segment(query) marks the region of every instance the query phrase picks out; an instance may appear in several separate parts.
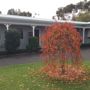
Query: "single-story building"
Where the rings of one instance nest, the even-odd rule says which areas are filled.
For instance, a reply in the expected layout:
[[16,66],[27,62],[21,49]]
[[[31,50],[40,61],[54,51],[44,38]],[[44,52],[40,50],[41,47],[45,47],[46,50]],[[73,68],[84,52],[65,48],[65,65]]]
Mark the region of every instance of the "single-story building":
[[[0,51],[5,51],[5,44],[4,46],[5,40],[5,31],[10,29],[14,29],[21,33],[20,45],[19,49],[26,49],[27,44],[28,46],[28,41],[30,37],[35,36],[37,36],[39,39],[39,44],[41,47],[41,37],[40,39],[41,35],[46,31],[44,29],[45,27],[50,25],[56,22],[57,21],[54,20],[41,19],[35,18],[22,16],[6,15],[0,15]],[[90,22],[85,22],[69,21],[58,21],[57,22],[62,23],[66,22],[70,23],[75,24],[75,26],[80,33],[83,39],[82,43],[85,44],[90,44]]]

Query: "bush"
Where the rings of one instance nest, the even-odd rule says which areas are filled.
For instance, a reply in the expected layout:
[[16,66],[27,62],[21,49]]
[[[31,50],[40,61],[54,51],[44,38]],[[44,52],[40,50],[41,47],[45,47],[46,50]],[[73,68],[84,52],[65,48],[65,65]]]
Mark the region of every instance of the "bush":
[[13,30],[8,30],[7,32],[6,30],[5,37],[5,48],[9,54],[10,53],[11,53],[16,51],[20,44],[20,35],[17,31]]
[[[72,81],[78,79],[84,79],[84,75],[83,75],[85,72],[82,66],[82,59],[80,49],[81,43],[81,39],[82,39],[79,32],[78,33],[74,26],[74,25],[67,23],[59,24],[61,23],[56,23],[52,25],[47,28],[46,29],[47,32],[43,34],[42,39],[43,46],[42,47],[42,55],[45,60],[45,66],[42,71],[48,75],[49,76],[53,78],[65,80],[69,80]],[[83,78],[80,78],[81,77]]]
[[26,50],[33,51],[38,51],[39,49],[39,42],[37,37],[32,37],[29,39],[29,43],[26,48],[28,49]]

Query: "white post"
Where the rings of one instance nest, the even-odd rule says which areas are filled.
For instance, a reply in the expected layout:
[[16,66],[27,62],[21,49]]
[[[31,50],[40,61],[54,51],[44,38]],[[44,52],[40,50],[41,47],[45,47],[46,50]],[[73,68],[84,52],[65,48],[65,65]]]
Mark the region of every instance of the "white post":
[[9,29],[9,24],[6,24],[6,28],[8,32]]
[[33,36],[34,38],[35,34],[35,26],[32,26]]
[[83,28],[83,42],[82,42],[84,45],[85,41],[85,28]]
[[41,30],[39,30],[39,43],[40,47],[42,47],[42,43],[41,36],[43,31]]

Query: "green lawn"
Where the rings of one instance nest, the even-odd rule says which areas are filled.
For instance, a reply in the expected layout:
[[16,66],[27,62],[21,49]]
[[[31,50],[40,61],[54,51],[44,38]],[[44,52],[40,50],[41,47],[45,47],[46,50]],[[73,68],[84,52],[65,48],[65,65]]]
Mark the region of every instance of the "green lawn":
[[[81,84],[80,83],[78,84],[70,84],[55,80],[52,80],[46,76],[38,72],[40,71],[38,71],[39,69],[43,64],[40,62],[37,63],[27,64],[18,65],[14,65],[5,67],[1,67],[0,70],[0,90],[90,90],[90,81],[87,81]],[[86,60],[85,64],[90,70],[90,63],[88,60],[87,62]]]

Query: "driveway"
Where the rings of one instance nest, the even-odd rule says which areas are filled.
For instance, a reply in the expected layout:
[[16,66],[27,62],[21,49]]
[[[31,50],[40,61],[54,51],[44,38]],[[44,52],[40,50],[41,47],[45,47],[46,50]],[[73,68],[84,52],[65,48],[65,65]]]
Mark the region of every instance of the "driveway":
[[22,64],[29,63],[36,62],[41,60],[40,55],[41,54],[34,54],[24,53],[22,54],[14,55],[2,57],[0,59],[0,66],[4,66],[16,64]]
[[84,60],[90,60],[90,47],[83,47],[81,50],[82,56]]
[[[16,64],[22,64],[36,62],[41,61],[40,54],[34,54],[25,53],[17,55],[7,56],[0,58],[0,66],[4,66]],[[88,47],[84,48],[82,48],[81,51],[82,55],[84,60],[90,60],[90,48]]]

